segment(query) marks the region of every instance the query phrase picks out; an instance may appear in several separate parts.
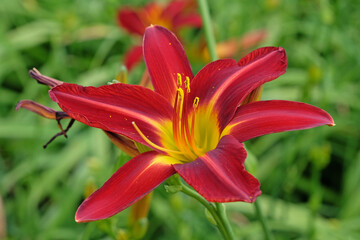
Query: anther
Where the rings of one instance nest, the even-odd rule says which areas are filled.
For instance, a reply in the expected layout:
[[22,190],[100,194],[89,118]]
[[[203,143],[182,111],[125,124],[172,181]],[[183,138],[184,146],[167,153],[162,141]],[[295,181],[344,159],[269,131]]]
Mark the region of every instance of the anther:
[[195,97],[193,104],[193,107],[194,109],[197,108],[197,107],[199,103],[199,97]]
[[178,95],[180,98],[179,100],[182,100],[184,97],[184,93],[183,89],[179,88],[177,89]]
[[187,75],[186,78],[186,79],[184,83],[185,83],[185,88],[186,88],[188,93],[190,93],[190,79]]
[[182,86],[182,78],[180,73],[177,73],[177,84],[178,88]]

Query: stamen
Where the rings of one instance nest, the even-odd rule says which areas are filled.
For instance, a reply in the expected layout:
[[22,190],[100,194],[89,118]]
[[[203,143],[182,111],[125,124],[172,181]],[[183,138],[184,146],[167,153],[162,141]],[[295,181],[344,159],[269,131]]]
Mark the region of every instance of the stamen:
[[132,125],[133,125],[135,129],[138,133],[143,139],[143,140],[155,149],[165,152],[170,153],[181,154],[181,152],[177,151],[164,148],[154,143],[146,137],[138,127],[134,121],[133,120]]
[[182,78],[180,73],[177,73],[177,85],[179,89],[182,85]]
[[186,79],[184,83],[185,83],[185,88],[186,88],[188,93],[190,93],[190,79],[187,75],[186,78]]
[[[195,113],[196,107],[197,107],[199,102],[199,98],[197,96],[194,100],[192,117],[191,118],[191,124],[189,127],[189,119],[186,119],[185,122],[185,126],[184,135],[186,139],[183,140],[189,145],[191,152],[192,152],[197,156],[201,156],[203,153],[203,149],[200,148],[196,145],[194,136],[195,132],[195,118],[196,114]],[[186,116],[189,117],[190,117],[190,115]]]
[[182,88],[178,88],[174,107],[175,111],[174,115],[173,126],[174,140],[177,147],[183,154],[187,156],[187,158],[195,159],[196,155],[192,152],[187,140],[186,131],[187,123],[187,119],[184,120],[183,117],[184,111],[184,107],[186,107],[186,103],[184,106],[184,101],[186,100],[184,95],[184,91]]

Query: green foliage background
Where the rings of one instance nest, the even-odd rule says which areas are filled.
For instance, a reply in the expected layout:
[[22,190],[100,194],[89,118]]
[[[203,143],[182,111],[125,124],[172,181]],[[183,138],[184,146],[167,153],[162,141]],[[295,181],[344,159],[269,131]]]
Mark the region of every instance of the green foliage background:
[[[35,66],[44,74],[66,82],[99,86],[111,81],[119,71],[124,52],[137,41],[116,25],[116,11],[127,2],[112,0],[64,0],[60,1],[42,0],[1,0],[0,8],[0,193],[6,218],[7,239],[121,239],[121,234],[127,231],[127,210],[108,220],[90,223],[77,224],[74,220],[75,211],[83,199],[85,189],[93,185],[100,187],[104,182],[128,157],[113,146],[102,131],[76,123],[68,133],[69,139],[59,138],[44,151],[41,146],[58,131],[55,121],[44,119],[23,109],[15,111],[16,102],[23,99],[31,99],[53,108],[58,109],[48,96],[46,86],[39,85],[28,76],[28,70]],[[247,147],[251,152],[248,158],[249,167],[262,183],[263,194],[259,200],[276,239],[360,239],[360,126],[359,87],[360,69],[360,8],[357,0],[258,0],[209,1],[217,41],[238,37],[251,30],[266,29],[269,35],[260,46],[274,45],[286,48],[288,59],[288,70],[285,75],[265,86],[263,99],[286,99],[306,102],[325,109],[332,115],[337,125],[331,128],[325,126],[309,130],[276,134],[260,137],[247,143]],[[166,193],[162,184],[155,192],[149,216],[149,229],[144,239],[220,239],[218,232],[205,217],[204,209],[196,202],[179,193],[173,194]],[[226,205],[236,236],[243,239],[262,239],[263,235],[252,205],[243,203],[231,203]],[[187,30],[182,32],[186,50],[192,48],[191,44],[201,41],[203,31]],[[138,82],[144,70],[144,64],[129,75],[131,84]],[[190,59],[196,73],[204,64]],[[132,1],[133,6],[142,6],[145,1]]]

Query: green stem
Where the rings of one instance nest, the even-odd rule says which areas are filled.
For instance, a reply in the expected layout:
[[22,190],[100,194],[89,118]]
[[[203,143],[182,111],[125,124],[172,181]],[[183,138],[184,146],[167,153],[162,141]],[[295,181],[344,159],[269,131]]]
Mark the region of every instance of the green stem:
[[268,227],[267,222],[264,217],[261,210],[259,203],[259,199],[258,199],[254,202],[255,210],[256,208],[256,213],[261,224],[265,237],[266,240],[273,240],[273,238],[271,232],[270,232]]
[[205,35],[211,59],[213,61],[217,60],[218,58],[216,51],[216,44],[212,26],[208,5],[206,0],[198,0],[198,2],[205,32]]
[[181,181],[179,176],[178,175],[174,175],[169,179],[168,183],[172,185],[176,185],[180,186],[180,191],[191,197],[192,197],[200,202],[209,212],[212,216],[216,223],[216,225],[225,240],[233,240],[234,238],[229,224],[227,220],[226,215],[224,212],[223,206],[219,207],[217,202],[217,206],[216,208],[213,204],[209,202],[199,194],[195,191],[190,188]]
[[229,221],[228,220],[226,213],[226,211],[224,205],[221,203],[215,203],[216,207],[218,211],[219,216],[224,224],[225,231],[229,234],[230,239],[235,239],[233,231]]

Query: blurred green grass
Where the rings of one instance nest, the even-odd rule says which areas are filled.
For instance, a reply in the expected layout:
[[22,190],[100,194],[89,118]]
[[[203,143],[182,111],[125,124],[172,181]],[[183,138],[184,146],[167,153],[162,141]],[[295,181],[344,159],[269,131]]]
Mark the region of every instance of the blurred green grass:
[[[13,0],[1,2],[0,13],[0,194],[5,208],[8,239],[115,239],[119,229],[126,229],[127,210],[110,219],[96,223],[78,224],[74,222],[74,214],[83,197],[87,184],[94,184],[99,187],[114,172],[121,161],[128,158],[113,146],[100,130],[89,128],[77,122],[69,132],[69,139],[58,138],[45,151],[41,146],[58,131],[55,121],[44,119],[22,109],[17,112],[13,109],[19,100],[31,99],[58,110],[47,94],[47,87],[39,85],[28,76],[28,70],[35,66],[44,74],[64,81],[88,85],[102,85],[113,79],[119,70],[124,52],[136,41],[116,25],[116,10],[127,2],[114,0],[88,1]],[[262,28],[268,30],[268,38],[259,46],[282,46],[287,52],[289,68],[286,74],[265,86],[263,99],[284,99],[302,101],[321,107],[332,115],[337,125],[331,128],[323,127],[305,131],[276,134],[260,137],[247,143],[247,147],[253,154],[252,159],[257,162],[256,175],[262,184],[263,195],[259,199],[276,239],[360,239],[360,126],[359,89],[360,67],[360,8],[357,1],[306,0],[290,1],[280,0],[244,1],[209,1],[217,41],[238,37],[249,31]],[[219,239],[216,229],[206,220],[204,211],[197,202],[180,194],[167,194],[161,185],[155,192],[149,217],[150,225],[146,239]],[[227,204],[229,215],[237,236],[247,239],[262,239],[262,234],[252,206],[244,203]],[[187,30],[182,32],[185,46],[200,40],[202,32]],[[132,83],[138,82],[144,69],[143,64],[129,75]],[[196,73],[203,64],[191,60]],[[133,5],[140,6],[146,1],[134,1]]]

